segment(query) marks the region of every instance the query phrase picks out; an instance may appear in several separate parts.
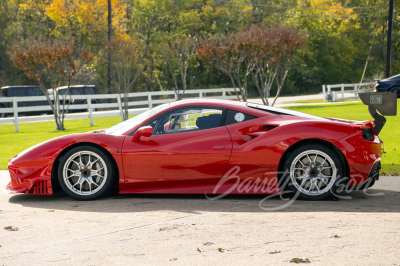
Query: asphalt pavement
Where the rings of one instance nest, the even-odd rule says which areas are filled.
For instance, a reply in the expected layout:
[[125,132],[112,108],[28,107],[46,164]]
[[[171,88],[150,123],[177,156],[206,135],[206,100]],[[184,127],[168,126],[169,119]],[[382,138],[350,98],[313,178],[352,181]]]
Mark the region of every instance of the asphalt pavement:
[[[204,195],[112,195],[96,201],[85,202],[77,201],[67,196],[7,195],[0,190],[0,265],[226,265],[293,265],[292,259],[309,260],[312,265],[400,265],[400,177],[382,177],[371,190],[340,194],[350,198],[337,201],[322,201],[314,202],[297,200],[285,208],[275,211],[270,210],[284,206],[289,201],[274,197],[261,202],[266,196],[230,196],[214,201],[206,199]],[[9,181],[8,171],[0,171],[0,187],[4,187]]]

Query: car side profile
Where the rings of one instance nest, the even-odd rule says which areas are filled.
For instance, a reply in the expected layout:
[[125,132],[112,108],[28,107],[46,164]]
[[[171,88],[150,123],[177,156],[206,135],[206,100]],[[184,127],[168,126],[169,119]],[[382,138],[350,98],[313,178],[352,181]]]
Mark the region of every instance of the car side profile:
[[[0,97],[25,97],[38,96],[42,96],[43,94],[39,86],[29,85],[22,85],[18,86],[6,86],[0,88]],[[48,105],[48,103],[45,99],[45,101],[29,101],[19,102],[18,106],[21,107]],[[12,103],[8,102],[0,102],[0,108],[8,108],[12,107]],[[29,115],[46,114],[42,111],[40,112],[36,112],[32,111],[30,112],[21,112],[20,114],[25,115]],[[6,117],[12,114],[9,113],[0,112],[0,118]],[[50,113],[51,111],[47,112]]]
[[[113,188],[118,188],[120,194],[132,193],[235,194],[276,194],[286,190],[298,193],[301,198],[311,200],[325,199],[335,193],[343,183],[349,186],[371,186],[379,177],[382,142],[374,131],[374,121],[352,121],[330,118],[323,118],[289,110],[244,102],[225,100],[197,99],[178,101],[160,105],[108,129],[59,137],[37,145],[13,157],[8,164],[11,180],[5,190],[9,193],[43,194],[50,195],[58,191],[63,191],[78,200],[92,200],[104,196]],[[244,189],[241,185],[251,181],[255,185],[250,189]]]
[[397,93],[397,98],[400,98],[400,74],[381,80],[375,80],[377,81],[374,88],[375,88],[375,92],[390,92]]
[[[71,85],[68,90],[67,86],[64,86],[56,88],[57,92],[58,90],[59,95],[63,95],[67,94],[68,96],[73,95],[93,95],[98,94],[98,90],[96,86],[94,85]],[[75,99],[70,103],[76,105],[82,104],[86,104],[88,100],[84,99]],[[91,99],[91,103],[94,104],[101,103],[101,99]],[[74,111],[87,111],[87,109],[76,109],[72,110],[69,110],[69,112]],[[52,95],[54,93],[52,88],[47,91]],[[67,104],[69,101],[69,97],[66,98]],[[62,98],[62,96],[59,97]],[[61,103],[62,105],[62,100]]]

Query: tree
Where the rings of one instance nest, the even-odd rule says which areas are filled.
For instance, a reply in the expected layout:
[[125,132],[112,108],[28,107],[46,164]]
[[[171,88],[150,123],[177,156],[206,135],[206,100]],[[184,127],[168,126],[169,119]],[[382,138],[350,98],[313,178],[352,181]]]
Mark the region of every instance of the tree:
[[268,99],[270,95],[271,89],[274,82],[277,84],[277,92],[271,106],[274,106],[276,100],[279,96],[291,65],[294,53],[299,46],[303,44],[307,36],[290,27],[276,24],[269,28],[263,27],[252,26],[246,30],[247,38],[248,41],[247,46],[249,50],[247,61],[252,61],[254,65],[252,75],[254,83],[264,104],[269,105]]
[[[54,22],[56,26],[53,32],[56,36],[68,34],[72,32],[76,37],[77,43],[93,44],[96,46],[102,46],[107,39],[107,17],[108,1],[100,0],[82,0],[78,1],[64,0],[52,0],[51,5],[48,5],[46,9],[48,15]],[[126,26],[125,20],[126,8],[125,1],[117,0],[111,0],[112,7],[112,26],[114,34],[124,34]]]
[[236,33],[230,33],[226,35],[218,36],[214,35],[209,40],[203,39],[200,44],[198,51],[199,58],[205,62],[226,73],[230,78],[235,91],[239,92],[243,101],[247,101],[248,78],[250,74],[264,104],[268,105],[268,98],[270,94],[270,90],[274,82],[278,84],[277,93],[273,105],[280,93],[290,67],[294,52],[299,45],[303,43],[305,36],[292,28],[276,24],[269,28],[264,26],[260,27],[255,25],[240,30]]
[[138,42],[134,40],[130,39],[131,40],[119,41],[114,41],[112,46],[108,48],[111,50],[113,59],[111,77],[115,87],[118,89],[118,93],[122,96],[123,94],[123,120],[128,120],[129,100],[129,93],[132,89],[142,71],[142,67],[139,62],[138,51]]
[[[79,55],[74,55],[74,41],[72,40],[67,43],[57,40],[47,40],[37,39],[29,37],[25,40],[21,40],[14,42],[9,53],[10,58],[16,67],[25,73],[28,78],[34,80],[38,83],[43,94],[46,97],[54,115],[57,130],[65,130],[64,123],[64,119],[68,109],[70,101],[68,101],[68,105],[66,106],[69,88],[72,80],[83,66],[87,64],[93,60],[93,56],[86,51],[82,51]],[[57,88],[62,86],[67,86],[66,94],[59,95]],[[54,101],[51,100],[48,88],[53,89]],[[50,84],[49,88],[45,84]]]
[[[208,40],[204,38],[200,41],[200,46],[197,51],[199,59],[228,75],[235,90],[238,100],[247,101],[247,82],[243,82],[241,78],[242,76],[242,70],[241,66],[245,59],[245,55],[244,50],[238,49],[238,45],[236,35],[230,33],[227,35],[220,35],[222,36],[212,35]],[[244,80],[247,81],[247,77],[250,73],[246,72]]]
[[[196,52],[197,44],[197,39],[190,36],[186,37],[176,38],[170,42],[169,46],[165,45],[161,48],[161,53],[163,58],[167,65],[167,68],[173,80],[174,85],[173,88],[175,92],[176,98],[179,100],[183,99],[185,92],[187,88],[187,74],[190,60]],[[181,79],[181,90],[178,84],[178,79],[179,75]]]

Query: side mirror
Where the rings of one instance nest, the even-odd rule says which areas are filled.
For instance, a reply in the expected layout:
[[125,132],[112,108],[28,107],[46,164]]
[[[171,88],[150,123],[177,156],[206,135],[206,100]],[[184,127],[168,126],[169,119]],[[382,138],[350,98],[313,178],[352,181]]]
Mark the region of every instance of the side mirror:
[[138,142],[140,141],[140,137],[144,136],[145,137],[150,137],[153,133],[153,128],[150,126],[146,126],[142,127],[137,130],[132,138],[132,142]]

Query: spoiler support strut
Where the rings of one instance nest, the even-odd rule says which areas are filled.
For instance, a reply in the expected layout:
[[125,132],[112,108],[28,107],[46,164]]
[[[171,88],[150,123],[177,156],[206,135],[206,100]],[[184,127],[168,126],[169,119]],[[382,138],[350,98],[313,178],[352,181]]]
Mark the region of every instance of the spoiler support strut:
[[377,109],[376,108],[372,106],[368,106],[368,108],[369,112],[374,119],[375,121],[374,130],[377,135],[379,135],[379,134],[386,122],[386,118],[383,116],[377,113]]

